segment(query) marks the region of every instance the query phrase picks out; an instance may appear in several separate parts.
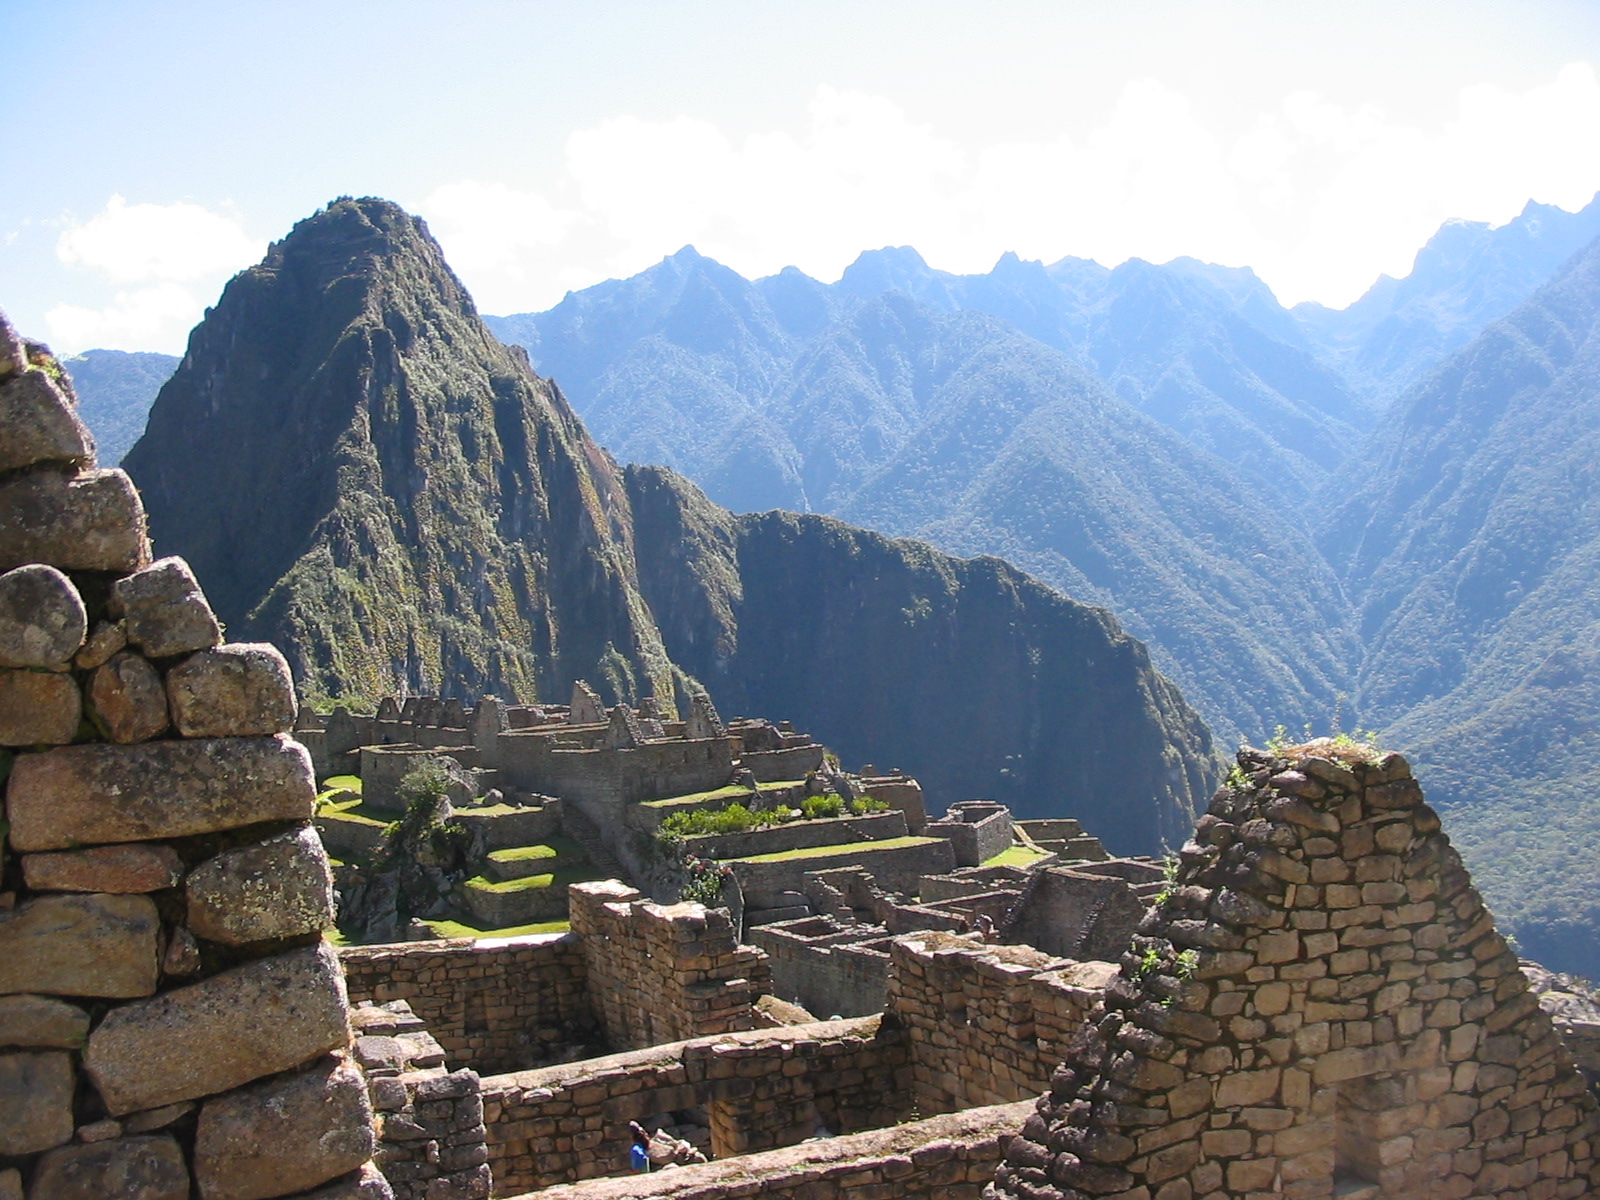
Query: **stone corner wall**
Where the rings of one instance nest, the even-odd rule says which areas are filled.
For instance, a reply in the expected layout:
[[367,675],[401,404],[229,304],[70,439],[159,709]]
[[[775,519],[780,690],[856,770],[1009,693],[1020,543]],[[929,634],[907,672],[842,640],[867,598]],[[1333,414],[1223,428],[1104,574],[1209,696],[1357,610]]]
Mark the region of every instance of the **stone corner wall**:
[[339,956],[352,1002],[406,1003],[456,1065],[490,1075],[601,1052],[599,1029],[589,994],[585,956],[580,940],[569,934],[474,940],[461,939],[342,947]]
[[912,1098],[920,1112],[931,1114],[1012,1102],[1038,1095],[1097,1002],[1113,967],[1102,963],[1071,963],[1026,946],[985,944],[972,936],[932,931],[902,935],[892,940],[887,1013],[909,1032]]
[[1177,885],[1149,915],[1082,1039],[1075,1042],[996,1174],[991,1197],[1055,1198],[1204,1196],[1224,1200],[1320,1200],[1340,1194],[1371,1200],[1571,1200],[1600,1194],[1600,1109],[1534,996],[1402,757],[1320,741],[1277,755],[1241,749],[1234,781],[1219,792],[1182,853]]
[[590,996],[595,1000],[607,1043],[614,1049],[631,1049],[755,1027],[754,1002],[771,991],[771,970],[765,952],[739,943],[728,911],[689,903],[664,906],[644,900],[640,892],[615,880],[570,885],[571,931],[581,939]]
[[0,1197],[140,1196],[143,1200],[310,1195],[379,1198],[390,1190],[370,1164],[376,1140],[363,1077],[347,1055],[350,1037],[346,996],[336,957],[321,936],[333,917],[330,868],[311,823],[315,789],[308,753],[288,737],[297,710],[286,664],[271,645],[221,645],[220,628],[187,564],[173,557],[151,563],[141,500],[126,473],[95,469],[93,447],[58,364],[43,347],[22,343],[0,315],[0,764],[5,764],[5,839],[0,851]]

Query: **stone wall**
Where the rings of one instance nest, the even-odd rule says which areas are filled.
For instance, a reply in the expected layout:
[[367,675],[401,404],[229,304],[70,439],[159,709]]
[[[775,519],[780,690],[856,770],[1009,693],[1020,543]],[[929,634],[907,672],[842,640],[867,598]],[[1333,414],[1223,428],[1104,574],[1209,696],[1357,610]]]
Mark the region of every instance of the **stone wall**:
[[1012,819],[1009,808],[994,801],[970,800],[952,803],[944,817],[927,825],[926,835],[951,840],[956,866],[975,867],[1010,848],[1013,843]]
[[1011,1102],[1039,1094],[1047,1088],[1050,1075],[1116,969],[1109,963],[1068,963],[1023,946],[988,945],[965,936],[932,932],[900,936],[893,941],[887,1010],[908,1029],[913,1078],[912,1097],[919,1112],[934,1113]]
[[1149,915],[1089,1027],[1051,1077],[1049,1093],[1010,1146],[993,1186],[995,1197],[1205,1196],[1228,1200],[1321,1200],[1338,1195],[1374,1200],[1575,1200],[1600,1193],[1600,1109],[1533,994],[1401,756],[1324,740],[1275,754],[1241,749],[1237,770],[1184,847],[1175,887]]
[[391,1194],[372,1167],[373,1117],[362,1076],[348,1058],[349,1012],[336,958],[321,936],[333,917],[330,866],[311,824],[315,790],[309,754],[285,735],[297,716],[287,665],[271,645],[223,645],[219,626],[187,563],[172,557],[151,564],[141,500],[124,472],[94,470],[94,450],[58,364],[43,347],[22,344],[0,315],[0,759],[7,767],[0,917],[0,1197],[40,1199],[136,1195],[146,1200],[307,1195],[374,1198]]
[[728,912],[695,904],[659,905],[643,900],[639,891],[613,881],[573,884],[569,890],[571,929],[581,940],[589,988],[608,1045],[621,1050],[752,1028],[754,1000],[771,991],[770,970],[764,953],[738,943]]
[[871,850],[870,858],[857,848],[842,848],[838,854],[763,861],[729,860],[728,865],[732,868],[749,905],[754,908],[779,907],[771,902],[783,893],[799,891],[805,873],[861,864],[867,868],[881,888],[915,895],[922,875],[949,873],[954,865],[951,843],[942,839],[932,839],[921,843]]
[[835,1135],[894,1123],[906,1115],[908,1075],[904,1034],[894,1029],[881,1030],[875,1017],[852,1021],[825,1022],[692,1040],[578,1063],[485,1078],[482,1085],[489,1157],[497,1193],[504,1195],[570,1181],[628,1173],[629,1121],[647,1123],[681,1110],[705,1110],[709,1118],[712,1156],[723,1158],[799,1143],[823,1131]]
[[1033,1108],[1031,1101],[973,1110],[724,1161],[677,1168],[650,1175],[593,1181],[551,1188],[538,1194],[540,1200],[729,1200],[733,1197],[757,1197],[776,1200],[977,1200],[1017,1127]]
[[885,1010],[889,960],[887,934],[867,941],[856,927],[842,929],[825,917],[810,917],[782,923],[751,927],[746,933],[751,942],[770,957],[774,994],[821,1016],[859,1016]]
[[590,1001],[584,948],[572,935],[534,935],[517,938],[406,943],[341,948],[339,956],[352,1000],[382,1003],[405,1000],[458,1067],[470,1067],[486,1075],[594,1053],[600,1049],[598,1021]]

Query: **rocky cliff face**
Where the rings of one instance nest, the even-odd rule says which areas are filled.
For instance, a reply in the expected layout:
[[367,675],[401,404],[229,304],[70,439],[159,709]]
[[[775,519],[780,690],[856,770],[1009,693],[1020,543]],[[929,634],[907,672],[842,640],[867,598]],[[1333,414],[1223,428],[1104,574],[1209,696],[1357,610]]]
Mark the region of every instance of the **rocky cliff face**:
[[421,222],[385,201],[344,199],[299,224],[262,262],[232,280],[152,409],[147,432],[125,461],[145,494],[153,535],[165,549],[185,548],[232,631],[282,644],[308,697],[402,689],[474,694],[493,688],[525,700],[565,694],[575,677],[605,679],[620,695],[667,694],[668,662],[632,581],[627,510],[617,469],[589,439],[555,387],[534,376],[523,355],[493,340]]
[[1119,849],[1150,851],[1181,836],[1216,772],[1206,727],[1105,612],[1072,602],[995,559],[966,562],[829,521],[778,514],[738,519],[665,470],[617,471],[552,387],[488,334],[422,225],[385,201],[344,201],[300,224],[262,263],[233,280],[154,407],[146,436],[125,461],[145,491],[155,538],[194,561],[231,632],[276,639],[307,695],[379,694],[396,688],[534,699],[567,695],[574,675],[600,683],[607,700],[670,696],[688,673],[710,687],[723,709],[788,717],[816,731],[854,762],[871,760],[917,773],[938,801],[997,795],[1025,812],[1078,814]]
[[674,660],[710,687],[725,711],[790,715],[851,761],[911,769],[941,801],[978,796],[998,798],[1023,816],[1079,813],[1110,846],[1122,852],[1156,852],[1164,841],[1176,846],[1189,830],[1193,800],[1215,778],[1210,734],[1171,684],[1151,668],[1144,645],[1126,635],[1107,611],[1076,603],[994,557],[958,560],[918,542],[886,538],[827,518],[776,512],[738,517],[710,503],[691,483],[663,469],[629,467],[627,475],[638,531],[641,584]]

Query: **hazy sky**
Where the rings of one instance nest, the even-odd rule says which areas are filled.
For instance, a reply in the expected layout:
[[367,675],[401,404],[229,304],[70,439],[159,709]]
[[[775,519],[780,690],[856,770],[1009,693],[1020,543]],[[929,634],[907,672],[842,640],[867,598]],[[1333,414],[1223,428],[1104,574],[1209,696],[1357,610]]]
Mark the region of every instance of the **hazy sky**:
[[7,27],[27,34],[0,74],[0,111],[11,145],[0,181],[0,302],[21,330],[71,352],[94,346],[181,352],[187,332],[227,279],[301,218],[339,194],[387,196],[424,216],[484,312],[547,309],[568,290],[638,271],[688,243],[753,278],[790,264],[830,281],[863,249],[910,243],[936,268],[983,272],[1007,249],[1040,260],[1195,257],[1256,270],[1283,300],[1348,304],[1382,272],[1404,275],[1416,250],[1447,217],[1504,223],[1530,198],[1575,210],[1600,190],[1600,5],[1588,0],[1095,1],[701,0],[685,1],[405,0],[3,0]]

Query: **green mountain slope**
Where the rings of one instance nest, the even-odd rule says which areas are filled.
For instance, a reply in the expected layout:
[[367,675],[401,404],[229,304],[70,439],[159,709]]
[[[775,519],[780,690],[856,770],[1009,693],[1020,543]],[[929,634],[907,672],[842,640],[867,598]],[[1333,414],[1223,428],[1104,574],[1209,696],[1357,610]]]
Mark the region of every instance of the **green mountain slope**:
[[105,466],[116,466],[142,433],[149,410],[162,385],[171,377],[180,359],[164,354],[93,349],[65,360],[78,396],[80,415],[95,436],[99,462]]
[[1370,445],[1351,495],[1332,514],[1322,540],[1359,603],[1368,648],[1357,693],[1361,717],[1416,757],[1432,797],[1454,807],[1452,828],[1470,852],[1478,882],[1535,955],[1600,974],[1600,868],[1586,849],[1600,833],[1600,809],[1590,781],[1600,765],[1600,443],[1600,244],[1595,242],[1517,312],[1495,324],[1408,396]]
[[524,700],[564,696],[574,677],[604,678],[625,695],[664,689],[671,675],[664,651],[634,588],[625,501],[618,471],[588,438],[557,390],[534,376],[524,357],[490,338],[423,225],[387,202],[342,200],[298,225],[260,264],[236,277],[193,336],[183,365],[158,395],[144,436],[124,464],[142,488],[158,548],[188,556],[234,637],[264,637],[283,644],[308,695],[499,688]]
[[701,680],[725,710],[786,717],[834,742],[849,758],[900,766],[920,777],[936,805],[971,795],[1002,795],[1030,813],[1077,815],[1125,849],[1150,852],[1181,836],[1218,774],[1206,726],[1106,613],[1075,603],[996,561],[966,562],[816,518],[734,518],[667,471],[622,474],[523,355],[492,339],[422,225],[388,202],[342,200],[297,226],[258,266],[237,276],[192,339],[183,367],[162,391],[127,466],[144,490],[159,550],[189,556],[234,637],[268,637],[281,644],[309,697],[409,688],[471,698],[487,690],[518,699],[564,698],[575,675],[597,682],[608,701],[651,693],[665,699]]
[[888,539],[828,518],[775,512],[738,517],[712,504],[689,482],[660,468],[627,469],[637,522],[641,584],[675,661],[709,685],[726,710],[803,713],[808,728],[851,760],[912,767],[945,798],[995,797],[1028,817],[1063,812],[1062,797],[1095,796],[1092,827],[1111,847],[1133,853],[1181,843],[1192,828],[1191,796],[1205,795],[1216,779],[1209,734],[1172,685],[1151,669],[1143,645],[1123,633],[1110,613],[1073,602],[995,558],[955,559],[918,542]]

